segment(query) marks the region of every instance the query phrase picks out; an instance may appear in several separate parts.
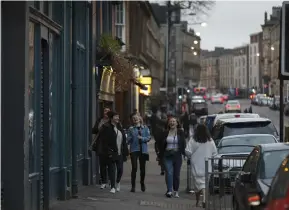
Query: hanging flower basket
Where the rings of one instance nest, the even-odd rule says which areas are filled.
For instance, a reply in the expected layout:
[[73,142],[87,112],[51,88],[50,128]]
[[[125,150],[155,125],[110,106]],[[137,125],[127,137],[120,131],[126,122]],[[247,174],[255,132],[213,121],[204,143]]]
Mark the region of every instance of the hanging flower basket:
[[116,39],[110,35],[104,34],[103,34],[100,39],[98,52],[101,55],[100,62],[107,63],[111,66],[114,72],[115,86],[115,91],[120,91],[127,90],[130,86],[130,81],[133,77],[133,67],[129,61],[121,52],[121,43]]

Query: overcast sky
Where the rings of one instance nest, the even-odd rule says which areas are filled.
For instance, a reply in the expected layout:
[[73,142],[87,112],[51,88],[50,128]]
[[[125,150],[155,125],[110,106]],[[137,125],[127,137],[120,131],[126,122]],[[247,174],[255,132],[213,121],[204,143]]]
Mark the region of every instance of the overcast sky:
[[195,31],[201,33],[201,48],[206,49],[213,50],[215,46],[230,48],[240,46],[244,44],[249,43],[249,34],[255,33],[261,31],[261,26],[264,22],[264,12],[267,11],[269,16],[271,14],[273,6],[281,6],[282,1],[217,1],[214,8],[210,12],[210,17],[201,18],[208,24],[207,27],[203,28],[200,26],[194,26],[190,25]]

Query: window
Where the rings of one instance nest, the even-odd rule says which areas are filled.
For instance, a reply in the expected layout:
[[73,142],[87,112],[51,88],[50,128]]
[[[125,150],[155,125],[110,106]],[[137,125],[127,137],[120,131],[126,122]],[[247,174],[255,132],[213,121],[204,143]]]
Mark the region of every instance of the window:
[[254,65],[256,65],[257,61],[257,56],[254,56]]
[[257,53],[257,50],[255,45],[254,48],[254,57]]
[[[125,2],[121,2],[123,3],[117,4],[115,10],[115,27],[116,35],[121,41],[125,43]],[[123,46],[122,49],[122,51],[125,51],[125,46]]]
[[254,86],[257,86],[257,79],[258,78],[254,77]]
[[257,165],[258,165],[258,161],[260,156],[260,152],[258,148],[255,148],[251,154],[247,159],[243,168],[244,171],[247,172],[256,173]]
[[249,72],[250,76],[252,76],[252,67],[250,65]]
[[268,193],[268,203],[272,200],[283,198],[285,197],[289,188],[289,178],[288,180],[289,172],[288,173],[289,164],[288,157],[284,159],[281,165],[277,171],[276,175],[272,182],[270,190]]

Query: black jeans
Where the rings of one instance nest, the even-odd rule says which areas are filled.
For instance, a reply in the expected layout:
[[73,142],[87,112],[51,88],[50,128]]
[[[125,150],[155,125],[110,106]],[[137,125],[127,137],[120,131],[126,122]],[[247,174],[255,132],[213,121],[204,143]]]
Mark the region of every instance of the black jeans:
[[132,187],[135,187],[136,174],[137,172],[138,165],[137,163],[139,159],[140,171],[140,180],[141,184],[144,184],[145,179],[146,167],[146,160],[144,156],[139,152],[132,152],[131,155],[131,163],[132,167],[131,176],[131,181]]
[[100,174],[101,184],[107,184],[107,166],[108,168],[107,160],[107,156],[105,155],[99,155],[98,158],[99,156],[99,160]]
[[123,174],[123,161],[122,156],[118,156],[118,158],[119,159],[115,160],[108,159],[108,171],[111,187],[111,188],[115,188],[115,183],[119,183]]

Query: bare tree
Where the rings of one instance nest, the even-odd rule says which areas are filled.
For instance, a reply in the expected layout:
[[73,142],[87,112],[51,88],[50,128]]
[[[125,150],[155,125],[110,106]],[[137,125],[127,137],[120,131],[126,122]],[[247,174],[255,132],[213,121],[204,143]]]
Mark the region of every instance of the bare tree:
[[213,0],[204,0],[202,1],[171,1],[172,8],[179,9],[181,9],[182,13],[182,16],[187,17],[185,16],[190,17],[190,22],[195,20],[195,21],[200,19],[201,16],[208,16],[211,10],[215,5],[215,1]]

